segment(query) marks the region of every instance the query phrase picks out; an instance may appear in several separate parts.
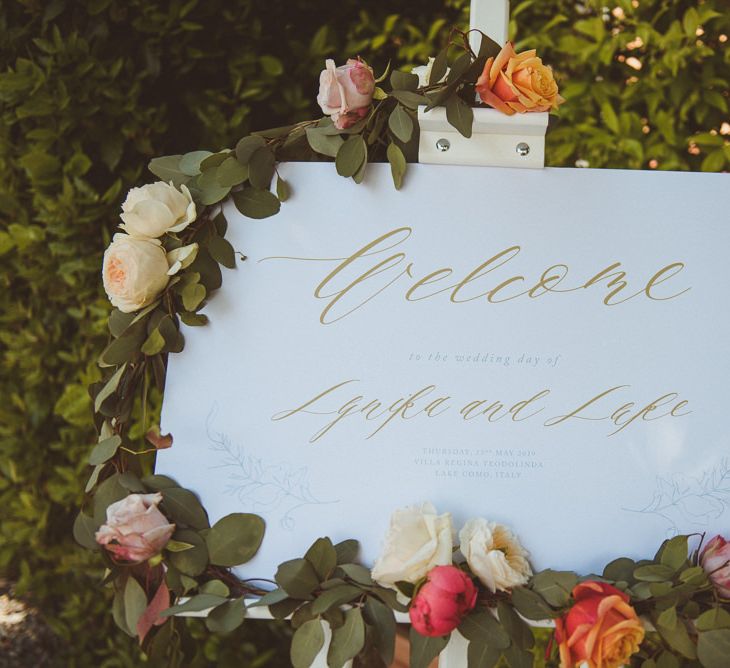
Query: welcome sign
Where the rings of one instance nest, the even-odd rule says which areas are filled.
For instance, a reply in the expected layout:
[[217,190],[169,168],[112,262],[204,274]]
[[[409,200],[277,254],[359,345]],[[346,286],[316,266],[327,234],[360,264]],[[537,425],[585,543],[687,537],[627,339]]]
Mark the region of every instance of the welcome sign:
[[271,220],[252,221],[227,208],[228,239],[248,259],[226,275],[223,286],[207,308],[209,327],[185,329],[185,352],[170,357],[162,428],[174,435],[174,447],[159,454],[157,472],[170,475],[199,494],[213,521],[230,512],[255,512],[268,522],[260,554],[244,568],[247,574],[271,575],[279,562],[301,555],[318,535],[361,540],[364,564],[374,561],[393,509],[427,500],[453,513],[456,526],[477,515],[510,525],[530,552],[534,566],[594,571],[616,556],[645,557],[664,538],[678,533],[719,532],[730,521],[730,463],[727,418],[730,334],[727,250],[730,246],[726,177],[720,175],[555,169],[537,171],[413,165],[403,192],[393,190],[387,165],[370,165],[364,185],[344,181],[326,164],[286,164],[280,172],[297,187],[293,196]]

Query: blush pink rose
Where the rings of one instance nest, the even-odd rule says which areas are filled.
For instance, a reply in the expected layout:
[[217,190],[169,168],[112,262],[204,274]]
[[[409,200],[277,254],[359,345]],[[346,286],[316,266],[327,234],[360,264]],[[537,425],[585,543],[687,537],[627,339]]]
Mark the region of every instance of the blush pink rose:
[[427,581],[420,589],[412,601],[409,613],[412,625],[420,635],[430,637],[444,636],[459,626],[464,616],[474,608],[477,598],[477,589],[472,580],[468,575],[455,566],[446,565],[433,568],[427,576]]
[[730,598],[730,542],[725,540],[722,536],[716,535],[713,539],[709,541],[702,552],[700,559],[701,564],[720,595],[725,598]]
[[131,494],[107,508],[107,520],[95,534],[96,541],[121,560],[137,563],[145,561],[159,553],[170,539],[175,529],[175,525],[170,523],[157,507],[162,500],[160,492],[153,494]]
[[366,115],[371,104],[375,85],[373,72],[371,68],[359,60],[349,59],[345,65],[336,67],[333,59],[327,59],[325,68],[320,75],[320,87],[317,101],[325,114],[330,116],[338,129],[347,129]]

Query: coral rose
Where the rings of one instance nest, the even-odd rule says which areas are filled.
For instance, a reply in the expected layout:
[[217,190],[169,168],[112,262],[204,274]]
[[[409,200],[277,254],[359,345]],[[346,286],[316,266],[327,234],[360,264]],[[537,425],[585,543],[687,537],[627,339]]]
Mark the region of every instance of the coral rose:
[[511,43],[507,42],[498,55],[488,59],[475,87],[481,101],[509,115],[526,112],[542,112],[557,108],[564,100],[560,95],[550,67],[544,65],[534,49],[517,54]]
[[730,598],[730,542],[726,541],[722,536],[718,535],[708,542],[703,550],[699,561],[720,595],[725,598]]
[[162,500],[162,493],[153,494],[131,494],[108,507],[106,512],[107,520],[95,534],[96,541],[117,557],[125,561],[137,563],[145,561],[159,553],[170,539],[175,529],[175,525],[170,523],[157,507]]
[[421,587],[411,603],[409,614],[414,629],[422,636],[437,637],[448,634],[460,624],[464,616],[474,608],[477,597],[477,589],[470,577],[458,568],[451,565],[434,567],[428,574],[426,583]]
[[165,251],[158,240],[140,239],[124,234],[114,234],[112,242],[104,253],[102,275],[104,288],[113,306],[125,313],[134,312],[152,303],[168,284],[169,265]]
[[628,662],[630,656],[637,652],[644,637],[644,629],[626,594],[606,583],[589,581],[577,585],[572,592],[575,603],[564,618],[556,620],[555,638],[559,645],[561,668],[577,668],[585,665],[589,668],[618,668]]
[[327,59],[325,68],[320,75],[320,88],[317,101],[325,114],[330,115],[335,126],[339,129],[347,129],[367,114],[374,93],[375,83],[373,72],[371,68],[359,60],[349,59],[344,66],[336,67],[333,59]]

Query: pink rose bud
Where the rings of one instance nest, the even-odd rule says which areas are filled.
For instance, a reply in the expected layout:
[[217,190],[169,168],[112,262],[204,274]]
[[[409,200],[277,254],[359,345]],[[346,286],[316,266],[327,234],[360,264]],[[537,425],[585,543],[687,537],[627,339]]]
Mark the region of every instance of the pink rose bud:
[[448,634],[460,624],[464,616],[475,607],[477,596],[477,589],[472,580],[468,575],[456,567],[447,565],[434,567],[427,575],[427,581],[420,589],[412,601],[409,612],[412,626],[421,636],[436,637]]
[[365,116],[371,103],[375,86],[374,76],[371,68],[359,60],[349,59],[345,65],[337,67],[332,59],[327,59],[325,68],[320,75],[320,87],[317,101],[325,114],[330,116],[338,129],[346,129]]
[[709,541],[702,552],[700,559],[701,564],[720,595],[725,598],[730,598],[730,542],[725,540],[722,536],[718,535]]
[[153,494],[131,494],[106,508],[107,520],[95,534],[96,541],[121,560],[137,563],[145,561],[159,553],[170,539],[175,529],[175,525],[170,523],[157,507],[162,500],[160,492]]

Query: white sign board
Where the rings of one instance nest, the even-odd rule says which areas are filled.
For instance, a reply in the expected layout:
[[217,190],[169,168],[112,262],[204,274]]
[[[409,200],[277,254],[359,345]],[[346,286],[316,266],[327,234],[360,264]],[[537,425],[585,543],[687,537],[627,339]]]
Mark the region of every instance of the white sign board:
[[162,429],[175,437],[172,449],[159,454],[158,469],[199,494],[213,521],[230,512],[257,512],[266,519],[267,531],[260,553],[241,573],[270,578],[279,562],[300,556],[318,536],[360,539],[364,564],[375,560],[393,509],[428,500],[453,515],[457,529],[467,518],[479,516],[510,524],[532,555],[533,566],[593,571],[617,556],[650,557],[661,540],[678,532],[726,531],[730,525],[730,463],[728,409],[730,399],[729,182],[725,175],[560,169],[530,170],[412,165],[402,192],[393,190],[388,165],[371,165],[362,186],[336,176],[332,164],[287,164],[281,173],[293,186],[293,196],[272,219],[254,222],[227,208],[230,243],[249,258],[234,270],[224,270],[223,286],[206,308],[210,326],[185,329],[186,350],[170,357]]

